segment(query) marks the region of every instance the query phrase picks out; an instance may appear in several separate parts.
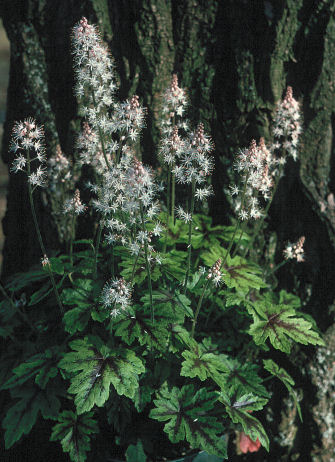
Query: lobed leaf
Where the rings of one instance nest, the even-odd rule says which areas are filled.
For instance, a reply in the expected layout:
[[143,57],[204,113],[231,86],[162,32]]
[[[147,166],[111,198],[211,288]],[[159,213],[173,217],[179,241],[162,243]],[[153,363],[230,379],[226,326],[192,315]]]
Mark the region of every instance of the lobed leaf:
[[29,433],[35,424],[40,411],[44,419],[56,419],[60,408],[60,402],[58,398],[59,390],[55,387],[53,388],[49,387],[45,390],[35,386],[26,386],[23,388],[16,388],[11,391],[12,398],[20,398],[8,411],[3,421],[3,427],[5,430],[5,448],[8,449],[24,435]]
[[218,395],[214,392],[207,391],[204,387],[196,392],[193,385],[186,385],[179,389],[174,387],[170,391],[167,386],[163,386],[157,395],[158,399],[154,400],[155,408],[150,411],[150,417],[159,421],[166,422],[164,429],[173,443],[186,439],[193,448],[199,448],[205,450],[210,454],[216,455],[220,457],[227,458],[227,449],[225,441],[218,436],[223,430],[222,425],[215,417],[211,416],[208,412],[213,409],[215,403]]
[[[102,344],[100,340],[94,344],[90,344],[87,336],[86,339],[76,340],[70,343],[71,348],[76,351],[65,354],[64,358],[60,361],[59,366],[71,375],[71,383],[68,392],[75,395],[75,403],[79,414],[90,411],[94,405],[101,407],[107,401],[110,391],[110,385],[114,386],[118,394],[126,396],[133,399],[138,385],[138,377],[145,369],[141,360],[135,356],[134,351],[118,348],[110,348]],[[80,371],[77,375],[72,373]]]
[[289,305],[276,305],[267,301],[261,300],[253,303],[254,311],[253,315],[254,321],[249,330],[250,335],[252,335],[255,342],[258,345],[264,344],[268,338],[274,347],[286,353],[290,353],[292,340],[304,344],[325,345],[318,333],[312,330],[312,324],[301,317],[296,317],[296,311]]
[[262,445],[269,451],[269,440],[264,428],[258,419],[250,414],[251,411],[262,409],[268,400],[264,398],[255,397],[251,394],[243,395],[236,399],[235,394],[230,394],[222,393],[220,399],[224,404],[228,414],[234,423],[241,424],[244,431],[254,442],[258,438]]
[[85,414],[77,415],[71,411],[63,411],[58,418],[58,422],[54,427],[49,441],[55,441],[60,440],[64,452],[68,452],[72,461],[77,462],[83,462],[87,459],[86,454],[90,449],[90,441],[92,433],[98,433],[98,426],[96,420],[93,419],[93,411]]
[[60,350],[57,346],[49,349],[42,353],[37,354],[29,358],[18,366],[14,368],[12,377],[2,385],[1,389],[10,389],[21,385],[31,379],[34,378],[35,383],[44,389],[50,379],[55,377],[58,372],[57,364],[60,354]]
[[286,370],[278,366],[273,360],[269,359],[270,360],[263,360],[264,368],[274,376],[278,378],[285,386],[292,397],[294,401],[301,421],[302,421],[301,407],[298,401],[296,393],[293,387],[295,383],[293,379],[286,371]]

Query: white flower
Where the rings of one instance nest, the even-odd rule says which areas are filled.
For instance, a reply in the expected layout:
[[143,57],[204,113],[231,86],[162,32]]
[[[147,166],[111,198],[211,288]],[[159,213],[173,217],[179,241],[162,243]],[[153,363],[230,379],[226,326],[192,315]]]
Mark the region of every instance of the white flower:
[[130,287],[123,278],[119,279],[114,279],[107,282],[102,290],[101,301],[104,307],[111,309],[110,316],[115,316],[121,312],[119,311],[124,311],[130,306],[131,302],[131,289]]

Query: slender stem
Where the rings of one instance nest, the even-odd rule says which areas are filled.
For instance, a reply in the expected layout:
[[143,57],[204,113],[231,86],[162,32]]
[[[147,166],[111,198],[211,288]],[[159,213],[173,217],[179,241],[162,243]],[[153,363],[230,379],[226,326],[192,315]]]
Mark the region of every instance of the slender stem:
[[285,265],[288,261],[289,260],[283,260],[282,262],[277,265],[272,269],[271,274],[273,274],[280,268]]
[[99,250],[101,239],[102,232],[103,228],[101,221],[100,221],[97,234],[97,239],[95,249],[95,254],[94,273],[94,278],[98,277],[97,276],[98,257]]
[[131,276],[130,285],[132,285],[133,281],[135,275],[136,267],[139,257],[139,252],[136,256],[133,266],[132,274]]
[[[98,129],[101,145],[102,150],[105,162],[108,169],[110,169],[110,165],[106,154],[106,150],[105,147],[103,134],[100,126],[99,125]],[[93,87],[91,91],[94,108],[97,108],[96,100],[95,98],[95,94],[93,89]],[[92,73],[90,69],[90,75],[92,78]]]
[[184,284],[183,289],[183,294],[184,292],[185,294],[188,281],[190,269],[191,261],[192,246],[191,245],[192,232],[193,218],[195,199],[195,180],[193,180],[191,189],[190,206],[189,210],[190,216],[189,226],[188,233],[188,252],[187,263],[187,267]]
[[0,282],[0,290],[3,295],[5,298],[10,304],[15,311],[16,312],[21,316],[28,325],[33,332],[37,332],[36,328],[33,325],[30,321],[26,314],[20,310],[18,306],[17,307],[11,298],[10,298],[2,284]]
[[69,250],[70,262],[71,268],[73,265],[73,243],[75,232],[75,222],[76,218],[75,213],[73,213],[71,222],[70,239],[70,246]]
[[228,255],[230,255],[230,253],[232,246],[234,242],[235,236],[237,232],[240,225],[240,221],[238,220],[236,223],[232,238],[231,237],[230,243],[224,258],[222,262],[221,267],[223,267],[227,259]]
[[114,246],[112,243],[111,256],[111,274],[113,279],[114,277],[115,270],[115,266],[114,262],[115,264],[114,251]]
[[192,339],[194,336],[197,319],[199,314],[203,299],[205,292],[209,284],[210,280],[208,278],[204,286],[199,300],[197,306],[195,314],[192,325],[191,335]]
[[258,222],[256,226],[253,234],[247,246],[244,254],[243,257],[245,257],[252,246],[256,237],[259,235],[265,219],[266,218],[276,192],[281,178],[284,167],[284,165],[281,165],[279,171],[278,176],[275,182],[271,197],[264,211],[264,213],[262,217]]
[[122,140],[119,145],[119,147],[116,154],[116,158],[115,160],[116,164],[118,164],[120,160],[121,155],[124,144],[125,144],[125,140]]
[[166,225],[165,240],[163,250],[164,254],[166,251],[167,245],[167,241],[169,229],[170,208],[170,193],[171,175],[171,171],[170,166],[168,166],[167,181],[167,208]]
[[[33,218],[35,228],[38,238],[42,254],[46,256],[47,254],[42,238],[39,227],[36,214],[33,198],[33,194],[31,185],[28,179],[28,192],[29,200]],[[53,274],[50,268],[50,263],[47,267],[49,276],[51,281],[58,305],[62,315],[64,311],[57,288]],[[29,150],[27,150],[27,168],[28,178],[31,174],[30,161]]]
[[[148,284],[150,300],[151,316],[151,321],[154,322],[154,311],[153,304],[152,289],[151,274],[149,262],[148,257],[148,244],[146,238],[144,242],[145,258],[146,268],[148,280]],[[140,203],[140,212],[142,224],[142,229],[144,233],[146,232],[145,225],[143,207],[142,203]]]
[[[228,255],[230,255],[230,253],[232,246],[234,242],[235,236],[240,225],[240,221],[238,220],[235,227],[234,232],[227,251],[221,266],[225,266],[224,265],[227,259]],[[243,208],[246,194],[246,190],[249,177],[249,172],[246,177],[244,185],[243,190],[239,212],[241,212]]]
[[171,212],[172,222],[174,225],[175,221],[175,174],[173,171],[172,176],[171,193]]
[[234,251],[232,255],[232,257],[233,259],[236,254],[238,250],[239,245],[243,234],[243,228],[242,230],[241,228],[240,233],[237,243],[236,243]]

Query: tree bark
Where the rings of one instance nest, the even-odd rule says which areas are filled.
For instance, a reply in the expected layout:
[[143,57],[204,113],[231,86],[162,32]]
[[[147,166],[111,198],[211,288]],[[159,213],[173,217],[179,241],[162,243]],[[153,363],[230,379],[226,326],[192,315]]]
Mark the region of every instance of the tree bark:
[[[229,182],[229,167],[238,148],[248,145],[252,138],[270,138],[269,127],[275,104],[282,96],[287,84],[291,85],[303,108],[304,127],[298,164],[288,163],[275,200],[271,206],[268,230],[280,243],[306,235],[306,262],[296,269],[282,271],[279,276],[281,286],[297,292],[304,300],[307,312],[313,315],[323,332],[333,323],[335,244],[335,177],[333,140],[335,104],[335,6],[333,0],[212,0],[90,0],[4,0],[0,10],[11,45],[11,66],[7,111],[2,150],[3,160],[9,164],[8,143],[13,122],[33,115],[45,128],[48,155],[52,154],[59,143],[67,156],[72,157],[76,130],[80,125],[76,101],[72,93],[74,81],[69,37],[71,28],[84,14],[92,23],[98,23],[115,59],[120,82],[120,98],[137,93],[148,109],[147,128],[143,133],[142,154],[145,161],[155,164],[158,138],[157,118],[161,93],[169,82],[173,71],[178,74],[181,86],[187,88],[191,104],[190,118],[194,122],[202,121],[214,139],[216,167],[212,181],[216,195],[211,205],[217,221],[228,222],[230,210],[224,191]],[[328,441],[335,441],[335,417],[327,407],[327,398],[334,390],[334,382],[320,382],[325,366],[320,360],[323,354],[330,365],[335,353],[335,335],[333,326],[327,330],[328,350],[297,349],[292,357],[291,370],[302,393],[303,423],[299,423],[289,402],[285,408],[273,407],[274,413],[267,423],[274,443],[269,455],[261,453],[258,460],[295,460],[319,462],[331,460],[333,453]],[[11,174],[8,195],[8,208],[3,224],[5,237],[3,277],[26,268],[41,258],[28,206],[25,178]],[[41,227],[50,251],[59,247],[51,200],[44,192],[37,199]],[[327,387],[326,395],[317,390],[323,385]],[[323,435],[326,421],[328,430],[327,439]],[[282,249],[278,244],[278,256]]]

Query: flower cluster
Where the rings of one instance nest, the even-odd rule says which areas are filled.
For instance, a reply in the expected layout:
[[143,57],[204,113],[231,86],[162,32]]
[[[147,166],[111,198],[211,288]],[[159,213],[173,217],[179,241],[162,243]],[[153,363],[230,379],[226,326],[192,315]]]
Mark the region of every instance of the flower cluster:
[[181,138],[179,134],[178,126],[174,125],[172,131],[170,135],[162,139],[159,151],[159,153],[164,163],[165,163],[169,166],[174,166],[178,157],[181,156],[185,143]]
[[[45,161],[46,163],[44,144],[44,133],[42,127],[38,126],[35,120],[31,118],[26,119],[26,120],[15,123],[13,129],[10,150],[16,154],[11,167],[11,171],[15,173],[19,171],[23,171],[27,173],[29,182],[33,187],[40,186],[45,186],[46,182],[46,176]],[[32,170],[38,163],[36,170]]]
[[207,280],[211,280],[213,282],[215,286],[218,286],[220,284],[222,275],[221,272],[222,259],[221,258],[216,261],[216,263],[208,270],[207,279]]
[[64,213],[75,215],[79,215],[85,211],[87,207],[83,204],[82,203],[80,197],[80,191],[76,188],[74,195],[71,199],[66,200],[64,206]]
[[258,146],[255,140],[252,140],[249,147],[240,151],[237,156],[234,167],[241,176],[243,185],[241,188],[236,185],[230,186],[230,194],[237,197],[236,202],[236,207],[238,211],[238,216],[240,220],[257,219],[262,216],[260,198],[266,201],[271,197],[271,190],[273,186],[273,178],[275,174],[277,163],[270,151],[266,146],[263,138],[261,138]]
[[63,154],[60,146],[57,144],[56,150],[56,154],[48,159],[48,173],[49,187],[50,191],[57,194],[57,191],[60,185],[71,185],[73,180],[72,171],[72,166],[70,162]]
[[90,123],[97,128],[103,123],[102,111],[107,111],[113,103],[113,95],[116,88],[114,80],[114,64],[110,56],[107,48],[103,43],[95,26],[88,24],[87,20],[84,16],[73,29],[73,50],[77,82],[75,92],[78,97],[87,96],[92,105],[85,108],[85,112],[88,117]]
[[[274,120],[273,132],[275,140],[273,148],[281,152],[282,153],[286,151],[295,161],[298,153],[297,149],[299,138],[302,131],[301,122],[300,124],[301,115],[298,102],[293,97],[292,87],[288,86],[284,100],[277,103],[276,114]],[[282,156],[282,162],[286,161]]]
[[[195,131],[191,132],[189,136],[185,141],[183,148],[178,157],[178,164],[174,167],[173,172],[178,183],[201,185],[206,181],[206,179],[211,173],[213,169],[213,160],[212,156],[208,155],[213,149],[212,143],[209,137],[204,132],[204,127],[202,123],[200,123]],[[212,194],[211,187],[196,188],[196,196],[200,201]]]
[[120,141],[123,141],[127,135],[131,141],[135,141],[139,135],[141,130],[145,125],[145,116],[146,110],[140,105],[138,96],[134,95],[129,101],[127,100],[124,102],[115,104],[114,111],[111,121],[112,130],[120,132],[122,137]]
[[[170,85],[165,91],[163,95],[163,102],[162,111],[165,118],[161,121],[163,133],[169,135],[173,126],[177,124],[178,126],[177,119],[178,117],[182,117],[184,113],[187,106],[187,99],[185,90],[179,87],[177,74],[173,74]],[[183,122],[179,125],[186,130],[188,126],[187,122]]]
[[[146,241],[151,254],[153,250],[150,244],[152,236],[159,236],[163,229],[158,222],[150,233],[143,230],[143,221],[153,220],[161,209],[155,199],[157,188],[151,169],[143,165],[135,156],[130,153],[125,153],[118,164],[112,165],[109,171],[104,174],[101,186],[91,186],[92,191],[98,196],[93,201],[93,207],[103,216],[103,224],[109,232],[107,235],[107,241],[113,246],[117,241],[129,248],[132,254],[138,255],[141,251]],[[159,258],[158,255],[154,258]]]
[[299,262],[303,262],[304,260],[304,251],[303,247],[305,240],[305,236],[303,236],[299,238],[299,240],[294,244],[288,244],[283,253],[286,260],[291,259],[296,259],[298,263]]
[[144,125],[145,109],[140,105],[138,96],[136,95],[121,103],[114,101],[114,94],[116,87],[114,76],[114,65],[106,47],[102,42],[96,28],[88,24],[86,18],[82,18],[80,22],[73,28],[73,42],[76,74],[77,78],[76,95],[86,102],[83,109],[84,114],[87,119],[83,126],[83,131],[78,140],[77,145],[82,163],[91,164],[100,175],[112,164],[114,160],[122,154],[126,140],[135,141]]
[[130,287],[123,278],[118,279],[114,279],[107,282],[102,290],[101,301],[104,307],[108,309],[111,309],[110,314],[112,317],[116,317],[118,315],[122,312],[126,311],[131,304],[131,289]]

